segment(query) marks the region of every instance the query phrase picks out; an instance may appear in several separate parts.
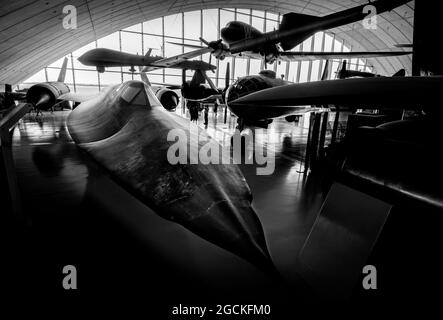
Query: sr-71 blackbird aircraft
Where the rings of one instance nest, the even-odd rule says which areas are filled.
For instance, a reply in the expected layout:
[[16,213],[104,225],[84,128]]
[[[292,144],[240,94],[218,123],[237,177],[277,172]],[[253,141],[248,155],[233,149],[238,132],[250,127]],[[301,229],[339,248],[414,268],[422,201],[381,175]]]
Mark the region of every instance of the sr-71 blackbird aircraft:
[[[147,83],[132,80],[110,87],[95,97],[84,101],[81,97],[78,101],[73,94],[70,98],[82,103],[68,115],[67,127],[71,136],[78,146],[84,150],[103,166],[120,185],[163,218],[180,224],[190,231],[214,244],[231,252],[248,261],[269,275],[279,277],[268,251],[262,226],[251,205],[252,195],[244,177],[237,165],[232,162],[229,153],[219,151],[219,164],[200,164],[190,165],[193,159],[198,159],[200,149],[211,144],[211,148],[222,148],[199,127],[188,120],[166,110],[161,104]],[[189,151],[186,155],[186,163],[171,164],[167,159],[168,150],[173,144]],[[167,141],[168,133],[173,129],[180,129],[186,134],[187,140]],[[188,141],[194,141],[197,148],[188,148]]]
[[175,44],[196,49],[209,49],[212,54],[219,59],[223,59],[227,56],[236,55],[242,55],[253,58],[264,59],[265,63],[272,63],[277,60],[290,61],[325,59],[367,58],[410,54],[410,51],[366,52],[351,52],[347,53],[331,52],[287,52],[317,32],[326,30],[363,20],[368,14],[365,8],[369,5],[376,9],[377,14],[389,11],[411,0],[378,0],[373,2],[321,17],[295,13],[288,13],[284,15],[278,30],[263,33],[249,24],[238,21],[231,21],[221,31],[221,39],[209,42],[204,39],[199,38],[207,47],[177,43]]

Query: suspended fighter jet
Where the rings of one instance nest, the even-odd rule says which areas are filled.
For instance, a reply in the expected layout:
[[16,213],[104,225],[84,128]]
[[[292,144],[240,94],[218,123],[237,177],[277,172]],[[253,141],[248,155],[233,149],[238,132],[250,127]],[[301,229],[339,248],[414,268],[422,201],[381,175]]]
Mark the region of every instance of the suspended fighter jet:
[[264,59],[265,63],[272,63],[277,60],[288,61],[327,59],[367,58],[406,55],[412,53],[407,51],[369,52],[350,52],[346,53],[336,52],[287,52],[317,32],[326,30],[356,22],[361,21],[368,16],[367,5],[376,9],[377,14],[389,11],[410,1],[411,0],[378,0],[363,5],[321,17],[295,13],[288,13],[284,15],[278,30],[264,33],[246,23],[238,21],[230,21],[221,31],[221,39],[209,42],[204,39],[199,38],[207,47],[177,43],[175,44],[196,49],[209,49],[212,54],[219,59],[223,59],[227,56],[240,55],[251,58]]
[[[366,78],[377,77],[383,77],[383,76],[369,72],[365,72],[361,71],[347,69],[347,63],[345,59],[342,63],[342,67],[341,68],[337,73],[337,78],[340,79],[344,79],[354,77],[362,77]],[[405,69],[400,69],[399,71],[392,75],[392,77],[403,77],[407,74]]]
[[103,48],[97,48],[88,51],[78,58],[81,63],[88,66],[96,66],[98,72],[104,73],[106,67],[122,67],[129,66],[131,72],[135,72],[134,66],[146,66],[142,71],[146,72],[162,68],[190,69],[211,70],[215,70],[216,67],[203,61],[197,60],[188,60],[212,51],[208,48],[202,48],[191,52],[185,53],[168,58],[166,58],[159,56],[151,56],[152,49],[149,49],[145,56],[141,56],[124,52]]

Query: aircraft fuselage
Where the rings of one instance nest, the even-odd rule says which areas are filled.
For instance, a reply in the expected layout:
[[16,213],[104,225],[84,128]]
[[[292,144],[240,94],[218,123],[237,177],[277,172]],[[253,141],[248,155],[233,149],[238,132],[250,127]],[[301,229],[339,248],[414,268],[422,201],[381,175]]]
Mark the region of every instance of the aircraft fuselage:
[[[179,116],[165,111],[149,87],[140,81],[129,81],[111,88],[95,99],[80,104],[68,117],[67,125],[73,140],[109,172],[115,180],[127,190],[165,219],[178,223],[199,236],[241,257],[267,272],[275,272],[266,244],[262,227],[258,218],[251,206],[252,195],[244,177],[236,164],[229,164],[229,154],[219,154],[226,162],[203,164],[193,162],[198,156],[200,149],[209,143],[217,147],[218,143],[208,136],[206,141],[198,139],[205,133],[198,126]],[[177,146],[190,151],[185,154],[184,162],[172,163],[168,159],[171,146]],[[170,139],[171,132],[180,132],[186,139]]]
[[97,48],[89,51],[85,53],[77,59],[83,64],[89,66],[117,67],[122,66],[144,66],[159,60],[163,59],[163,57],[157,56],[149,56],[149,57],[132,54],[104,48]]
[[[278,53],[280,48],[285,51],[292,49],[313,35],[317,32],[322,31],[360,21],[375,13],[379,14],[393,9],[410,1],[411,0],[379,0],[359,6],[320,17],[294,13],[285,14],[278,29],[270,32],[263,33],[257,29],[246,23],[238,21],[229,22],[221,31],[221,38],[227,43],[230,54],[239,54],[243,52],[248,52],[259,53],[264,56],[266,63],[271,63],[278,59]],[[215,55],[222,56],[222,53],[216,50]]]
[[233,105],[229,103],[252,93],[272,88],[291,84],[291,82],[275,77],[275,72],[266,70],[257,75],[253,75],[240,78],[231,85],[226,92],[225,98],[228,108],[247,125],[255,125],[262,126],[262,122],[265,120],[282,117],[296,113],[306,111],[304,108],[298,107],[276,107],[270,106],[258,109],[251,105],[247,106]]

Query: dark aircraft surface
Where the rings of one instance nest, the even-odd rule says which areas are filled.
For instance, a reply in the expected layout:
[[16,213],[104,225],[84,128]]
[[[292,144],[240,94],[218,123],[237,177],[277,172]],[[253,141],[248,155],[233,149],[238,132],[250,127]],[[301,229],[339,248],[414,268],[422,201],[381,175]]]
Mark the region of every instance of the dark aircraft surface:
[[[251,205],[252,196],[244,177],[236,164],[190,164],[193,158],[197,159],[200,148],[208,142],[215,147],[220,147],[216,141],[207,136],[207,141],[199,141],[198,137],[205,132],[185,119],[164,109],[147,84],[139,81],[129,81],[110,88],[97,97],[81,104],[70,113],[67,122],[68,130],[75,142],[105,168],[118,183],[165,219],[178,223],[199,236],[245,259],[264,271],[275,275],[276,271],[269,254],[261,224]],[[197,150],[191,149],[186,156],[186,163],[172,164],[166,158],[171,145],[179,143],[182,148],[188,150],[188,144],[191,140],[197,144]],[[181,129],[188,140],[167,141],[168,133],[174,129]],[[230,156],[220,152],[220,160],[230,161]]]
[[418,109],[429,109],[436,108],[435,101],[439,101],[443,84],[443,76],[431,76],[427,77],[382,77],[342,79],[291,84],[286,86],[275,87],[255,92],[230,102],[230,107],[234,109],[236,113],[243,114],[254,117],[258,109],[267,109],[270,113],[273,108],[288,107],[312,105],[334,105],[354,107],[381,109],[385,108]]
[[[298,106],[290,107],[287,106],[283,107],[276,106],[273,108],[253,108],[246,113],[244,108],[238,108],[234,105],[231,106],[232,102],[237,100],[240,98],[259,91],[271,88],[289,85],[293,83],[276,77],[276,72],[269,70],[263,70],[257,75],[252,75],[239,78],[225,91],[225,101],[228,107],[238,118],[238,130],[243,130],[244,126],[254,126],[266,128],[269,123],[271,123],[273,118],[285,116],[287,121],[292,122],[297,118],[293,115],[315,110],[310,106],[306,106],[303,108]],[[330,70],[329,60],[327,60],[325,64],[323,73],[321,79],[323,81],[329,78]]]
[[[295,13],[289,13],[284,15],[278,30],[263,33],[249,24],[238,21],[230,21],[221,31],[221,39],[210,42],[200,38],[206,47],[185,44],[185,46],[197,49],[208,48],[218,59],[223,59],[227,56],[240,54],[247,57],[264,59],[265,63],[272,63],[277,60],[292,61],[326,59],[367,58],[376,57],[406,55],[412,53],[407,51],[369,52],[351,52],[347,53],[329,52],[287,52],[292,49],[317,32],[326,30],[356,22],[361,21],[369,15],[364,9],[367,5],[375,6],[378,14],[397,8],[411,0],[380,0],[321,17]],[[174,43],[178,45],[184,44]]]
[[4,92],[0,92],[0,110],[9,108],[13,106],[15,106],[15,101],[22,101],[26,100],[26,94],[27,93],[23,92],[12,91],[12,86],[9,84],[5,84],[5,90]]
[[224,102],[224,96],[227,89],[229,85],[230,81],[229,62],[227,65],[225,79],[225,88],[217,88],[210,78],[208,76],[204,70],[195,70],[193,77],[190,81],[186,81],[186,70],[183,70],[182,77],[182,84],[181,89],[182,97],[189,101],[200,102],[214,102],[218,101],[219,103]]
[[168,58],[166,58],[159,56],[151,56],[151,49],[149,49],[146,55],[142,56],[104,48],[97,48],[89,51],[80,56],[78,59],[82,64],[89,66],[96,66],[98,72],[104,72],[106,67],[120,67],[129,66],[131,67],[130,71],[135,72],[134,66],[146,66],[142,71],[146,72],[162,68],[166,68],[211,70],[215,70],[216,67],[203,61],[197,60],[188,60],[211,51],[210,49],[204,48]]

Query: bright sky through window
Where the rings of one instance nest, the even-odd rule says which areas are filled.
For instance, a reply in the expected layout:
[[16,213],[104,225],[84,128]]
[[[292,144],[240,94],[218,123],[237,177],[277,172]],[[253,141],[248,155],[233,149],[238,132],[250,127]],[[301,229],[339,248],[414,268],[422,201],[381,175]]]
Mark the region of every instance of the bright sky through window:
[[[66,81],[73,91],[92,93],[97,92],[109,85],[132,79],[141,79],[137,73],[132,74],[127,67],[106,68],[106,72],[98,73],[95,68],[82,65],[77,58],[87,51],[97,47],[103,47],[142,55],[146,53],[148,48],[152,48],[152,54],[168,57],[191,50],[167,42],[175,42],[200,45],[199,36],[210,41],[219,39],[219,28],[223,27],[230,21],[237,20],[252,24],[256,28],[262,31],[271,31],[277,28],[281,18],[279,14],[254,10],[244,9],[225,8],[202,10],[175,14],[140,23],[116,32],[91,43],[67,55],[69,60]],[[208,73],[217,86],[224,86],[227,64],[230,63],[230,80],[250,74],[256,74],[265,67],[261,61],[252,59],[236,58],[227,58],[221,62],[212,57],[211,62],[219,68],[213,73]],[[320,79],[323,71],[323,62],[318,61],[310,62],[305,61],[268,65],[267,68],[275,71],[278,77],[282,76],[289,81],[297,82],[314,81]],[[331,34],[319,32],[292,51],[306,50],[327,51],[347,51],[351,49]],[[26,87],[33,83],[56,80],[64,57],[61,58],[26,80],[21,86]],[[181,84],[181,70],[173,69],[151,71],[148,76],[152,83],[158,83]],[[362,59],[353,59],[348,68],[369,71],[373,70]],[[329,77],[334,77],[341,62],[337,60],[332,63],[332,72]],[[209,62],[209,53],[197,58]],[[193,73],[188,72],[188,80]]]

